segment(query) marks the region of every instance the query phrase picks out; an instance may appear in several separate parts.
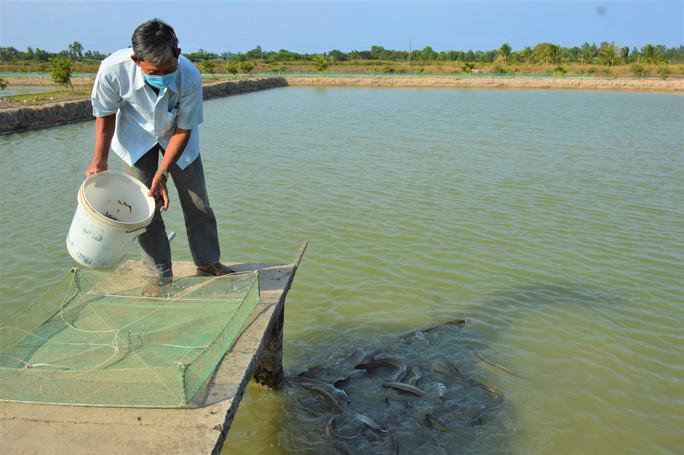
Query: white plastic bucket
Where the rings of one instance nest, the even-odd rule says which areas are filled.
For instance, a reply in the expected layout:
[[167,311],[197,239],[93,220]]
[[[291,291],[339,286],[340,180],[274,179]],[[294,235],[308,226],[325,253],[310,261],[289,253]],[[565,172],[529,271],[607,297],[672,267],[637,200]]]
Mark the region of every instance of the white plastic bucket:
[[149,190],[139,181],[132,177],[118,171],[104,171],[87,177],[80,187],[78,194],[78,204],[66,239],[67,249],[72,258],[81,265],[88,268],[110,268],[119,264],[127,253],[133,239],[142,233],[152,220],[155,209],[155,200],[147,195]]

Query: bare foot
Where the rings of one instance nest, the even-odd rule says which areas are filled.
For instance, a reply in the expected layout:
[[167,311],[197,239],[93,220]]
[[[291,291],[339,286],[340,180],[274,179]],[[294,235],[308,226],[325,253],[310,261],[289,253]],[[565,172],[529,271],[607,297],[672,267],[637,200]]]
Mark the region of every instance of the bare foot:
[[213,276],[222,276],[236,273],[235,271],[222,264],[221,262],[216,262],[207,266],[198,266],[197,270],[205,274]]
[[147,285],[142,289],[142,295],[146,297],[159,297],[163,292],[168,291],[171,287],[172,281],[172,277],[156,277],[150,279]]

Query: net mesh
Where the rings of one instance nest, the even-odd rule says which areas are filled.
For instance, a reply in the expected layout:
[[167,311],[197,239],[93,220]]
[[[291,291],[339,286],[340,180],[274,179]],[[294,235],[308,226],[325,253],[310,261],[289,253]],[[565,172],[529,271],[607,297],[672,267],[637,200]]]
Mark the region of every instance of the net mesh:
[[[226,352],[230,349],[259,300],[259,272],[242,273],[220,277],[180,277],[163,286],[150,288],[150,278],[136,274],[115,272],[107,274],[73,269],[65,280],[62,289],[50,293],[0,325],[0,400],[43,403],[107,406],[142,407],[191,407],[193,397],[211,375]],[[156,296],[148,298],[151,289]]]

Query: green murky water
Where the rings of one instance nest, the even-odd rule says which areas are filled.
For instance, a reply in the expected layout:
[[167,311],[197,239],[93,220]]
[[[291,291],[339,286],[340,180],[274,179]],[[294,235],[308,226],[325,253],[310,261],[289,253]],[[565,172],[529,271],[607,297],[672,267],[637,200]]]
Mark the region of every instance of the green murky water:
[[[333,354],[350,352],[356,346],[380,346],[406,331],[462,316],[472,320],[463,336],[472,348],[516,372],[519,377],[499,377],[483,371],[481,377],[507,394],[507,406],[499,417],[450,447],[449,453],[677,454],[684,448],[684,335],[684,96],[628,93],[409,89],[323,89],[287,88],[205,102],[202,148],[211,201],[219,217],[223,256],[228,261],[289,262],[303,238],[311,242],[287,302],[285,358],[289,375]],[[63,242],[75,207],[77,189],[93,148],[92,123],[0,137],[3,183],[0,279],[0,315],[13,312],[60,280],[72,265]],[[290,411],[287,395],[250,388],[235,420],[224,453],[300,453],[306,436]],[[179,232],[173,246],[176,259],[190,259],[177,202],[174,198],[166,226]]]

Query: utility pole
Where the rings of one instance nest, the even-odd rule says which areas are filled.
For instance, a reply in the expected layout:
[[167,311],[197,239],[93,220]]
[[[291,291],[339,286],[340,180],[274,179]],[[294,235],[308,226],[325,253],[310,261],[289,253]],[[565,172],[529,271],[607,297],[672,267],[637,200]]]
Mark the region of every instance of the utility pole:
[[410,72],[411,64],[411,60],[412,46],[411,39],[409,39],[409,51],[408,68]]

